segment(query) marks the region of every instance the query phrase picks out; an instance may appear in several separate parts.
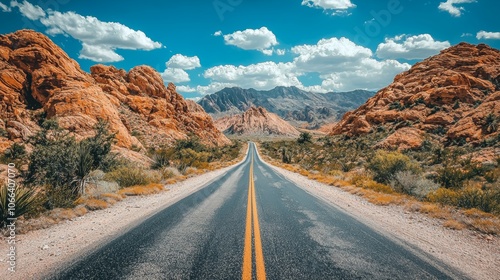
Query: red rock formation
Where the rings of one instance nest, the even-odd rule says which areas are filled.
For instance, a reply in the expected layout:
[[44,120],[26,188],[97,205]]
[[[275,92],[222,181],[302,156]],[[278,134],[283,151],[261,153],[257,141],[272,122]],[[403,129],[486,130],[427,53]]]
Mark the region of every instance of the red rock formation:
[[[39,129],[36,116],[44,114],[49,118],[56,118],[60,126],[74,133],[79,138],[91,136],[95,123],[100,119],[108,121],[112,130],[117,133],[117,145],[124,148],[148,146],[185,138],[189,134],[196,134],[206,143],[221,145],[229,143],[228,139],[217,130],[209,117],[198,112],[192,115],[185,100],[176,92],[173,83],[166,88],[160,75],[150,67],[144,66],[135,67],[129,73],[112,67],[98,65],[92,68],[92,75],[82,71],[77,63],[47,37],[34,31],[23,30],[14,33],[0,36],[0,153],[14,141],[25,141]],[[131,134],[135,127],[139,127],[142,132],[141,141]]]
[[263,107],[251,107],[244,114],[221,118],[216,121],[216,125],[223,133],[250,136],[291,136],[296,137],[301,133],[294,128],[294,127],[275,114],[267,112]]
[[[461,139],[472,142],[495,136],[499,132],[484,130],[485,119],[491,112],[500,118],[500,51],[483,44],[476,46],[465,43],[461,43],[419,63],[415,64],[410,70],[396,76],[393,83],[380,91],[357,110],[347,113],[340,122],[333,127],[331,134],[346,134],[350,136],[368,133],[378,126],[399,129],[406,126],[412,126],[412,132],[405,137],[416,138],[404,142],[412,143],[412,147],[416,145],[424,132],[431,133],[438,130],[446,132],[442,141],[451,141]],[[394,139],[405,134],[397,131],[385,144],[392,143],[399,146]]]

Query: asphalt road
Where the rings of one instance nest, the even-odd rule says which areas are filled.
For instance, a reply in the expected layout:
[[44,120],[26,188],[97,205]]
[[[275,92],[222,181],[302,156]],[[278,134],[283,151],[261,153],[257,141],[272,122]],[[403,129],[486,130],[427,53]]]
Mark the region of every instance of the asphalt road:
[[280,175],[260,160],[255,150],[255,146],[251,143],[248,155],[245,161],[202,189],[167,208],[93,252],[89,253],[77,260],[68,262],[67,266],[56,272],[50,279],[282,279],[460,279],[464,277],[422,252],[380,234],[335,207],[317,199]]

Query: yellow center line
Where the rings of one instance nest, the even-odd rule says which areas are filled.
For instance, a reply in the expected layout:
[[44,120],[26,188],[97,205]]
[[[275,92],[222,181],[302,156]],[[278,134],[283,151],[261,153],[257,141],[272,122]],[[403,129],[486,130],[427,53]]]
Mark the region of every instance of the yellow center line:
[[242,274],[242,280],[251,280],[253,272],[252,271],[252,221],[253,223],[253,233],[255,241],[256,274],[258,280],[265,280],[266,278],[265,265],[262,247],[262,242],[260,232],[260,228],[258,220],[258,215],[253,174],[253,167],[254,157],[252,153],[249,180],[249,184],[247,208],[246,222],[245,239]]

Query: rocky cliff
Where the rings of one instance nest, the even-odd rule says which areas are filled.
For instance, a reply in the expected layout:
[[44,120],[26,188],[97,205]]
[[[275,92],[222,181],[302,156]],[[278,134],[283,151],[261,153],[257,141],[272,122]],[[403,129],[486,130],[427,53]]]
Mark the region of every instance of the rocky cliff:
[[225,117],[217,120],[216,125],[220,130],[227,134],[250,136],[287,136],[294,137],[300,134],[294,127],[275,114],[267,112],[263,107],[250,107],[247,111],[242,114],[229,117]]
[[351,92],[341,93],[331,93],[323,94],[303,91],[295,87],[277,87],[268,91],[260,91],[252,89],[231,88],[227,88],[213,94],[204,97],[199,102],[206,112],[217,118],[223,117],[228,115],[241,114],[251,107],[263,107],[268,111],[275,114],[297,126],[304,126],[310,128],[317,128],[323,124],[339,120],[343,114],[358,107],[364,103],[369,97],[373,96],[374,92],[359,90]]
[[345,134],[352,136],[369,133],[376,130],[393,131],[395,132],[380,144],[384,146],[402,146],[408,148],[415,148],[421,144],[426,133],[441,137],[442,141],[448,143],[478,142],[488,138],[495,137],[498,133],[498,125],[500,121],[500,51],[483,44],[475,46],[465,43],[461,43],[415,65],[408,71],[396,76],[393,83],[380,91],[359,108],[346,114],[341,121],[332,128],[331,134]]
[[111,129],[117,136],[117,146],[126,148],[148,146],[184,138],[189,134],[198,135],[204,142],[214,145],[221,145],[229,143],[228,139],[216,129],[210,117],[200,111],[192,112],[186,101],[176,92],[173,83],[166,88],[159,74],[151,68],[146,66],[135,67],[129,72],[111,67],[99,65],[92,67],[92,75],[82,71],[76,61],[72,60],[65,52],[44,35],[33,31],[24,30],[0,36],[0,152],[15,142],[24,142],[39,129],[38,120],[42,118],[56,119],[61,127],[73,133],[76,137],[83,138],[91,135],[95,124],[100,119],[108,121]]

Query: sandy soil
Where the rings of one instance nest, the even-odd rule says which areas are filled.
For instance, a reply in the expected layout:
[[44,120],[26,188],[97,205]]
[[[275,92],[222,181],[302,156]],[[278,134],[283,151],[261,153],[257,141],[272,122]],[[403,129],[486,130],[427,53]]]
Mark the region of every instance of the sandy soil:
[[[92,212],[84,216],[64,222],[47,229],[39,230],[16,236],[17,262],[16,272],[7,274],[8,265],[7,260],[8,244],[4,236],[0,242],[0,270],[7,279],[40,279],[48,272],[82,253],[97,247],[117,235],[136,225],[148,217],[203,187],[206,183],[228,171],[231,167],[201,175],[167,187],[170,191],[147,197],[130,197],[108,209]],[[402,207],[395,206],[383,207],[370,204],[362,198],[332,187],[310,180],[302,176],[280,168],[273,167],[279,172],[302,187],[308,192],[326,202],[344,210],[356,218],[396,241],[418,248],[475,279],[500,279],[500,242],[498,237],[493,238],[467,230],[457,231],[443,228],[438,221],[420,214],[405,211]]]

